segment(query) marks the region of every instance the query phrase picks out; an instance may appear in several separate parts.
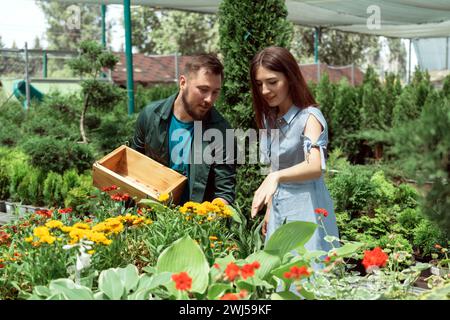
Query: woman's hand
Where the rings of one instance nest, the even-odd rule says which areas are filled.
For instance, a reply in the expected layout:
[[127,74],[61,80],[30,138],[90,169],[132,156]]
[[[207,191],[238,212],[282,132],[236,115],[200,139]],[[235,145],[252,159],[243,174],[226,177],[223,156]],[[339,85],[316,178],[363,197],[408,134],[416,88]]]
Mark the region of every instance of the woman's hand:
[[273,172],[268,175],[260,186],[255,193],[252,204],[251,213],[251,217],[254,218],[258,212],[263,206],[268,204],[271,200],[273,195],[277,189],[279,181],[278,180],[278,176],[276,172]]
[[261,230],[262,235],[265,236],[266,236],[267,232],[267,228],[269,220],[270,212],[270,206],[268,206],[266,210],[266,213],[263,222]]

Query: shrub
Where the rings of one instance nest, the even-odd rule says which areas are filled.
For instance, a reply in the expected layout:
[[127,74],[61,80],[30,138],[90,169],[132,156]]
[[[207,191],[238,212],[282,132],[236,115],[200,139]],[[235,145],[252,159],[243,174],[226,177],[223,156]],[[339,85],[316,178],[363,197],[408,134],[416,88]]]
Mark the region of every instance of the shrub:
[[21,129],[11,122],[7,122],[9,121],[4,119],[0,126],[0,145],[5,146],[12,147],[16,146],[19,140],[21,135],[20,130]]
[[53,171],[61,174],[65,171],[71,168],[74,168],[81,172],[89,168],[94,161],[94,157],[91,147],[87,145],[80,144],[66,140],[56,140],[50,137],[34,137],[22,144],[22,148],[30,157],[31,164],[39,168],[45,172]]
[[8,199],[10,195],[9,191],[10,179],[6,168],[1,162],[0,165],[0,200],[4,200]]
[[159,84],[145,89],[142,85],[137,86],[135,94],[135,105],[136,109],[135,112],[139,112],[139,111],[150,103],[156,101],[167,98],[178,91],[178,87],[177,84],[167,84],[159,85]]
[[12,200],[15,201],[20,201],[18,190],[20,184],[30,169],[30,166],[25,161],[17,159],[14,159],[10,164],[9,174],[10,176],[10,181],[9,192]]
[[440,244],[445,246],[447,243],[447,239],[446,235],[442,232],[440,230],[435,223],[433,223],[426,219],[423,219],[419,224],[413,231],[414,237],[413,244],[417,247],[421,249],[422,255],[426,255],[432,253],[435,245],[436,244]]
[[46,206],[50,207],[55,206],[59,206],[63,204],[63,200],[61,189],[63,180],[61,175],[57,173],[53,172],[49,172],[44,182],[43,193],[44,202]]
[[45,177],[43,173],[38,169],[34,168],[30,168],[27,174],[22,180],[17,189],[17,194],[21,203],[30,204],[38,206],[43,204],[42,193],[42,187]]

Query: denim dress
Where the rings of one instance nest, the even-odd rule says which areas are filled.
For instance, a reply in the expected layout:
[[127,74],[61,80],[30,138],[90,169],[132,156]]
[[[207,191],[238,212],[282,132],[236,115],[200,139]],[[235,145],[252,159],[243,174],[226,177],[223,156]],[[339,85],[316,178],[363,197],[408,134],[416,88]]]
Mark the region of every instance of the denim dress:
[[[291,167],[304,161],[313,147],[318,147],[320,152],[322,175],[317,179],[298,182],[280,183],[272,199],[266,237],[266,243],[275,230],[285,222],[298,221],[312,222],[318,225],[311,239],[304,245],[308,251],[319,250],[329,251],[333,247],[323,239],[327,235],[338,237],[338,229],[332,200],[325,184],[323,174],[326,168],[325,159],[328,140],[328,130],[326,121],[321,111],[315,107],[299,108],[293,105],[285,115],[276,120],[275,129],[268,129],[266,134],[261,135],[261,157],[263,162],[270,164],[272,172]],[[324,129],[314,144],[308,137],[304,136],[304,129],[309,116],[315,116]],[[321,218],[326,231],[320,227],[319,215],[314,211],[318,208],[325,208],[328,212],[328,216]],[[333,243],[335,247],[339,246],[337,241]],[[267,129],[267,121],[265,120]]]

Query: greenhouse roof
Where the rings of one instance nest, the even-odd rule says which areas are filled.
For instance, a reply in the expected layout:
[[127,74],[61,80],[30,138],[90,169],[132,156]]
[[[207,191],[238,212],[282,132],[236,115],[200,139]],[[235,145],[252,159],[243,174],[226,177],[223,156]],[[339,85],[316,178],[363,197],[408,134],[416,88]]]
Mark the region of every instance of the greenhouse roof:
[[[349,32],[378,35],[390,37],[409,38],[450,37],[450,0],[444,0],[313,0],[285,0],[288,11],[288,19],[294,23],[300,25],[314,27],[325,27]],[[163,8],[209,13],[217,13],[221,0],[131,0],[131,5],[142,5]],[[123,0],[59,0],[60,2],[110,4],[123,4]]]

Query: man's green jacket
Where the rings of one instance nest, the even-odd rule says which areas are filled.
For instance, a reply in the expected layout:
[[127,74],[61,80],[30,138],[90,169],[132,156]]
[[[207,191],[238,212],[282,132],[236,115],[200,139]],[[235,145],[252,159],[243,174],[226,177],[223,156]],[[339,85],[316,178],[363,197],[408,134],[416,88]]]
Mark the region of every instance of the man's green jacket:
[[[226,129],[231,129],[230,125],[213,107],[204,120],[201,121],[202,129],[202,137],[194,136],[191,144],[189,179],[189,190],[190,200],[197,202],[209,201],[219,197],[231,203],[235,201],[236,167],[235,139],[231,137],[233,144],[227,148],[226,139]],[[174,103],[178,93],[165,99],[151,103],[142,110],[138,117],[134,136],[131,143],[132,148],[169,167],[168,131]],[[223,148],[207,148],[211,141],[203,141],[203,133],[209,129],[216,129],[221,132],[223,139]],[[213,159],[223,159],[220,161],[213,161],[210,165],[202,160],[205,152],[212,154]],[[196,122],[194,126],[199,126],[200,122]]]

